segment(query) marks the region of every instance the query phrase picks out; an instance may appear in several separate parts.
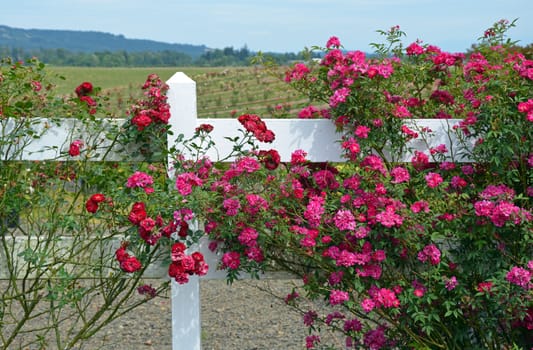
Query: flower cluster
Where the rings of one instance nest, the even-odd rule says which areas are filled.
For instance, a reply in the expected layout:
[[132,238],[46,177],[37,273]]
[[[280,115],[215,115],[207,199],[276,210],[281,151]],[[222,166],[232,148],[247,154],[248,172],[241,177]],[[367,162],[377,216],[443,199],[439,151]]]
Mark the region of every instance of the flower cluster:
[[[525,289],[532,289],[533,285],[531,282],[531,278],[533,273],[531,269],[529,270],[519,267],[513,266],[506,276],[506,279],[511,283],[524,288]],[[531,260],[530,263],[531,265]]]
[[[527,120],[531,122],[533,122],[533,99],[529,99],[528,101],[524,102],[520,102],[518,105],[518,111],[521,113],[525,113],[527,116]],[[533,73],[531,77],[530,78],[528,74],[528,77],[533,80]],[[530,68],[531,71],[533,71],[533,68]]]
[[[155,190],[156,183],[153,176],[143,171],[136,171],[126,180],[126,188],[130,189],[130,194],[138,199],[132,205],[127,218],[129,222],[137,228],[137,233],[130,238],[130,246],[140,238],[140,244],[136,247],[142,250],[145,245],[153,247],[161,243],[162,238],[166,246],[170,243],[169,252],[171,259],[168,268],[168,275],[180,284],[188,283],[190,275],[204,276],[208,271],[208,266],[200,252],[194,252],[189,255],[186,251],[187,247],[184,241],[194,243],[197,239],[189,228],[189,223],[194,219],[194,215],[190,210],[180,209],[167,212],[163,212],[161,207],[156,206],[161,199],[153,198],[162,193],[162,189]],[[154,214],[149,213],[148,208],[152,206],[151,201],[154,201]],[[181,183],[179,175],[176,181],[176,186]],[[171,218],[165,221],[164,217],[171,214]],[[154,167],[149,167],[154,171]]]
[[167,124],[170,117],[170,112],[168,104],[166,102],[167,98],[165,94],[169,87],[155,74],[150,74],[142,87],[145,91],[145,95],[147,99],[143,100],[139,103],[132,106],[129,112],[132,116],[131,120],[131,124],[135,125],[138,131],[142,131],[151,124]]
[[169,271],[168,273],[170,277],[175,279],[180,284],[188,283],[190,275],[195,275],[202,276],[207,274],[209,268],[203,256],[200,252],[195,252],[188,256],[185,251],[186,247],[184,243],[178,242],[172,245],[171,252],[171,259],[172,261],[169,266]]
[[135,202],[132,206],[131,210],[128,216],[128,220],[134,225],[138,228],[138,233],[141,238],[149,245],[155,245],[162,236],[165,231],[164,230],[160,230],[163,226],[163,219],[159,216],[155,219],[147,215],[146,208],[146,204],[143,202]]
[[[168,178],[166,170],[153,163],[138,163],[122,185],[113,186],[117,181],[121,181],[119,177],[109,178],[109,186],[106,191],[91,195],[84,205],[87,213],[96,214],[102,203],[108,204],[108,210],[100,214],[101,218],[111,215],[111,221],[116,221],[128,228],[120,246],[115,253],[115,258],[123,272],[130,273],[141,272],[151,264],[155,262],[154,258],[162,247],[168,247],[168,254],[172,257],[167,273],[179,283],[186,283],[190,275],[205,275],[209,268],[200,252],[194,252],[190,255],[186,254],[186,244],[192,244],[198,240],[197,235],[189,227],[189,223],[194,217],[191,212],[184,209],[177,209],[167,192],[172,180]],[[166,152],[166,144],[163,150],[157,150],[162,144],[151,144],[150,131],[160,136],[166,136],[166,126],[170,116],[166,93],[168,87],[154,74],[150,74],[142,87],[145,92],[145,98],[138,101],[131,109],[132,118],[128,121],[128,125],[133,125],[137,134],[135,139],[116,139],[127,146],[133,141],[142,143],[147,142],[154,147],[150,151]],[[175,185],[183,195],[193,186],[202,184],[200,178],[196,180],[196,174],[191,173],[189,177],[184,173],[176,177]],[[77,139],[70,144],[68,152],[71,157],[77,157],[85,145],[85,141]],[[92,84],[85,82],[77,87],[75,92],[80,99],[87,97],[93,92]],[[152,297],[157,292],[152,288],[144,287],[139,289],[139,293]],[[198,170],[204,179],[211,165],[207,160],[202,163],[204,168]],[[206,125],[200,131],[208,133],[213,129]],[[164,129],[158,130],[156,125],[165,125]],[[111,168],[119,166],[115,164]]]
[[[406,142],[413,139],[424,139],[424,133],[410,128],[408,119],[438,118],[443,119],[460,118],[461,122],[456,126],[476,145],[474,152],[475,159],[479,161],[489,158],[502,158],[511,159],[511,154],[527,157],[524,153],[529,143],[517,145],[507,150],[505,157],[496,154],[496,145],[505,143],[516,145],[514,141],[532,120],[533,111],[531,99],[524,96],[532,79],[533,64],[523,54],[506,50],[513,45],[508,41],[503,41],[505,31],[515,24],[503,21],[496,37],[488,37],[471,53],[448,53],[433,45],[424,44],[420,41],[412,43],[404,50],[400,39],[404,34],[397,26],[382,32],[387,38],[388,44],[374,44],[382,58],[367,56],[364,52],[342,50],[338,38],[324,48],[324,57],[318,66],[314,63],[307,66],[301,62],[286,74],[286,80],[298,89],[331,108],[326,116],[334,120],[339,129],[350,132],[345,133],[343,147],[353,150],[347,157],[353,157],[361,147],[370,148],[383,157],[388,148],[393,161],[397,161],[396,154],[401,154]],[[315,114],[316,107],[312,105],[303,109],[300,114],[305,118]],[[367,129],[363,138],[356,131],[361,128]],[[486,133],[492,128],[498,128],[498,133]],[[507,128],[515,123],[515,127],[499,132],[502,127]],[[499,115],[498,124],[490,123]],[[516,117],[521,114],[526,115],[522,120]],[[508,96],[503,101],[497,96]]]
[[503,185],[490,185],[480,193],[480,199],[474,203],[475,212],[477,216],[488,218],[495,226],[500,227],[504,226],[508,222],[512,222],[515,224],[519,224],[523,221],[531,221],[532,217],[530,212],[523,209],[514,204],[515,196],[514,190]]
[[89,109],[89,113],[91,114],[95,114],[96,112],[96,108],[97,104],[95,100],[90,96],[94,93],[93,85],[89,82],[83,82],[83,83],[76,87],[75,89],[75,93],[80,101],[84,102],[87,106]]
[[71,157],[75,157],[80,155],[81,153],[81,149],[83,146],[83,141],[78,139],[79,140],[75,140],[70,144],[68,153]]
[[167,132],[169,128],[170,110],[166,94],[168,90],[168,85],[164,82],[155,74],[150,74],[143,85],[144,97],[139,99],[132,103],[129,109],[126,113],[129,117],[123,125],[125,132],[120,135],[119,139],[121,143],[127,145],[127,151],[134,157],[138,157],[148,162],[161,161],[163,158],[163,154],[167,152]]
[[152,187],[153,183],[153,177],[141,171],[137,171],[128,178],[126,185],[129,188],[141,187],[148,195],[154,191]]
[[85,207],[88,212],[93,214],[97,212],[99,208],[99,204],[105,201],[106,197],[102,194],[100,193],[96,193],[98,194],[93,194],[86,202]]
[[[533,217],[531,210],[533,125],[527,116],[533,81],[527,73],[532,61],[512,52],[512,46],[482,42],[477,51],[468,55],[447,53],[434,46],[415,42],[405,48],[397,44],[401,31],[395,27],[385,33],[393,46],[392,52],[382,52],[382,58],[368,58],[363,52],[344,52],[337,37],[328,41],[323,58],[318,65],[298,63],[286,75],[286,81],[329,106],[326,114],[337,126],[347,163],[336,165],[308,162],[305,150],[295,150],[288,163],[281,163],[272,150],[243,151],[229,165],[204,169],[205,160],[188,162],[178,170],[180,203],[204,222],[205,231],[213,240],[210,248],[223,250],[220,268],[226,269],[230,282],[243,271],[254,275],[270,266],[279,266],[302,278],[304,292],[293,290],[286,298],[288,305],[297,306],[304,298],[328,300],[332,311],[321,316],[315,309],[305,312],[304,323],[313,331],[317,322],[343,332],[349,347],[376,349],[389,347],[452,348],[501,348],[529,342],[532,294],[530,265]],[[460,118],[450,124],[448,137],[457,138],[460,144],[437,144],[408,153],[413,139],[422,144],[434,131],[411,124],[410,118],[448,119]],[[248,133],[263,143],[268,129],[258,116],[246,114],[238,118]],[[306,348],[314,348],[322,341],[317,333],[306,337]],[[457,146],[468,156],[469,163],[461,163],[453,152]],[[309,107],[302,115],[310,116],[319,112]],[[410,162],[400,163],[405,154],[411,155]]]
[[[189,275],[206,275],[209,266],[205,263],[203,256],[200,252],[195,252],[190,255],[185,254],[186,245],[178,240],[190,239],[192,243],[197,239],[189,235],[189,226],[187,222],[193,218],[192,212],[185,210],[174,211],[171,219],[165,222],[161,208],[155,216],[148,211],[148,203],[154,202],[158,203],[157,193],[162,193],[159,188],[156,194],[153,186],[156,185],[152,176],[142,171],[136,171],[126,180],[126,188],[130,189],[130,197],[140,199],[131,205],[127,218],[128,223],[135,228],[134,234],[124,241],[114,254],[123,272],[132,273],[141,270],[144,266],[141,259],[131,255],[125,250],[129,248],[144,251],[146,246],[156,248],[162,238],[167,243],[173,243],[169,248],[172,259],[168,270],[169,276],[173,278],[179,283],[187,283]],[[90,197],[86,204],[86,210],[91,213],[96,213],[99,203],[110,199],[101,194],[95,194]]]
[[128,244],[122,244],[122,246],[116,250],[115,254],[116,258],[119,263],[120,267],[124,272],[128,273],[132,273],[137,271],[141,269],[142,267],[141,263],[135,256],[131,256],[126,250]]
[[146,295],[148,299],[149,298],[154,298],[157,294],[157,290],[150,285],[145,284],[145,285],[140,286],[137,288],[137,292],[141,295]]
[[244,114],[238,117],[238,121],[244,126],[247,131],[252,133],[258,141],[263,142],[270,143],[274,141],[275,137],[274,133],[266,127],[266,124],[261,120],[259,116],[252,114]]

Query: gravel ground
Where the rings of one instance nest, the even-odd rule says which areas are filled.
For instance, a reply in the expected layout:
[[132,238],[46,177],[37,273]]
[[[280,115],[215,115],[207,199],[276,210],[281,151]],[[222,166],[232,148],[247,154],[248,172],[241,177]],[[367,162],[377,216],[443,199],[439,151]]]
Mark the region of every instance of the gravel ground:
[[[305,350],[305,337],[308,331],[303,324],[301,315],[286,305],[282,300],[299,281],[271,279],[269,280],[245,280],[237,281],[228,286],[225,280],[205,280],[200,282],[201,306],[202,350]],[[155,298],[126,315],[116,320],[91,337],[90,341],[83,343],[77,350],[172,350],[172,319],[170,298]],[[23,348],[16,344],[5,350],[43,350],[37,347]],[[336,340],[329,334],[320,334],[324,343],[330,344]],[[335,349],[342,349],[342,340],[337,340]],[[314,309],[320,311],[320,305],[315,305]],[[44,350],[56,350],[55,346]],[[26,337],[32,338],[32,333],[28,333]]]
[[[224,280],[201,281],[202,350],[300,350],[305,348],[306,329],[303,324],[301,315],[287,307],[282,300],[274,297],[264,290],[269,290],[279,296],[284,296],[292,290],[295,280],[286,280],[238,281],[229,287]],[[171,349],[171,322],[170,299],[156,299],[130,315],[116,321],[94,338],[94,349],[116,350],[121,349],[142,350]],[[328,334],[322,336],[324,340],[336,341]],[[341,343],[337,339],[337,348],[341,349]]]

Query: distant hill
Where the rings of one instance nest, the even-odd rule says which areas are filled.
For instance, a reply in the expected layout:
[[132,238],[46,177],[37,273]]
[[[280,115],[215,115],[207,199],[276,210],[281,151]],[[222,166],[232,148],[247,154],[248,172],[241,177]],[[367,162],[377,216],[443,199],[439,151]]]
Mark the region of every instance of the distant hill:
[[[197,66],[246,66],[251,64],[251,60],[257,53],[251,52],[246,45],[238,50],[232,47],[218,48],[209,48],[204,45],[197,45],[170,43],[141,39],[129,39],[124,36],[95,31],[58,30],[40,29],[23,29],[0,25],[0,59],[9,58],[13,60],[22,61],[35,57],[45,64],[59,66],[102,67],[174,67]],[[307,54],[303,51],[299,53],[281,53],[265,52],[266,55],[280,65],[303,60],[307,58]]]
[[0,47],[4,47],[22,49],[26,51],[49,49],[63,49],[74,52],[102,52],[107,51],[114,52],[118,51],[133,52],[151,52],[170,51],[184,53],[195,59],[210,50],[205,45],[174,44],[142,39],[130,39],[126,38],[122,35],[116,35],[108,33],[92,31],[59,30],[27,29],[13,28],[8,26],[0,25]]

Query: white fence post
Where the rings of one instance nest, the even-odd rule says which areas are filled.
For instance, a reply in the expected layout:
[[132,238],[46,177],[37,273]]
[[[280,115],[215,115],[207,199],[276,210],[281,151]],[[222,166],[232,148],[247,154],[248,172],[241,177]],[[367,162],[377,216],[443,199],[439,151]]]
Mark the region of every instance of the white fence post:
[[[169,87],[167,94],[168,102],[170,106],[170,115],[169,123],[172,134],[167,136],[168,147],[172,147],[180,134],[184,135],[185,139],[189,139],[193,136],[197,123],[197,108],[196,83],[182,72],[177,72],[166,82]],[[169,173],[172,163],[172,155],[169,154]],[[173,177],[171,173],[168,174]]]
[[201,344],[200,299],[199,280],[197,275],[190,276],[189,282],[185,284],[181,285],[173,280],[171,285],[172,323],[172,350],[201,350]]
[[[190,276],[189,283],[181,285],[173,280],[171,285],[172,323],[172,350],[201,350],[200,298],[199,281],[198,276]],[[167,95],[171,116],[169,122],[172,135],[168,135],[168,147],[172,147],[175,143],[176,138],[182,133],[187,140],[193,135],[197,122],[196,83],[182,72],[176,72],[166,83],[170,86]],[[168,171],[169,176],[173,177],[172,163],[171,154],[168,161],[169,167]]]

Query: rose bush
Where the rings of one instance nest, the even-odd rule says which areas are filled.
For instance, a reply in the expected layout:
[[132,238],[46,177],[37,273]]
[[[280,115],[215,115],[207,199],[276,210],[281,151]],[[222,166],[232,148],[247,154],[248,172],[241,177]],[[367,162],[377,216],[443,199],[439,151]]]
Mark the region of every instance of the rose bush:
[[[502,20],[487,31],[475,50],[467,55],[446,53],[434,46],[416,42],[403,49],[399,26],[385,32],[387,44],[376,44],[378,57],[368,57],[362,52],[344,52],[337,37],[328,40],[321,63],[297,64],[287,73],[286,80],[318,102],[306,109],[302,116],[325,116],[337,125],[346,164],[318,164],[307,161],[305,150],[295,150],[289,163],[281,163],[277,150],[260,148],[276,136],[265,137],[269,127],[257,115],[241,115],[242,135],[232,139],[240,145],[249,144],[250,150],[235,146],[235,160],[226,165],[203,158],[177,161],[177,189],[182,211],[193,213],[205,223],[205,231],[213,240],[210,248],[222,251],[221,268],[226,269],[231,282],[243,271],[256,276],[273,265],[301,277],[303,285],[288,295],[285,302],[298,309],[304,300],[323,300],[331,311],[323,315],[314,310],[305,311],[303,320],[311,332],[306,339],[307,348],[326,346],[314,332],[323,326],[346,334],[346,348],[491,349],[525,348],[532,343],[533,316],[532,203],[533,156],[532,97],[533,61],[515,52],[505,32],[515,24]],[[410,141],[428,138],[432,130],[417,128],[410,118],[444,118],[450,122],[450,135],[460,139],[451,150],[445,144],[412,151]],[[197,129],[198,144],[209,145],[210,126]],[[411,162],[398,162],[410,152]]]
[[[91,340],[91,336],[113,321],[155,297],[165,297],[170,287],[166,274],[184,284],[191,274],[205,274],[208,268],[201,254],[184,250],[196,239],[192,230],[187,234],[187,213],[176,209],[179,203],[169,190],[171,183],[165,162],[167,153],[166,138],[169,113],[165,94],[167,86],[156,76],[150,75],[142,88],[146,92],[144,98],[133,102],[124,126],[108,120],[109,114],[101,105],[100,91],[89,82],[82,82],[71,96],[58,96],[43,64],[34,59],[27,62],[15,62],[4,58],[0,63],[0,278],[4,279],[0,304],[0,348],[46,348],[69,349]],[[48,147],[43,141],[49,131],[59,128],[68,132],[67,140],[57,151],[57,160],[26,160],[36,142],[45,153]],[[152,271],[163,266],[162,272]],[[148,277],[157,279],[148,283]],[[124,157],[118,162],[117,155]]]

